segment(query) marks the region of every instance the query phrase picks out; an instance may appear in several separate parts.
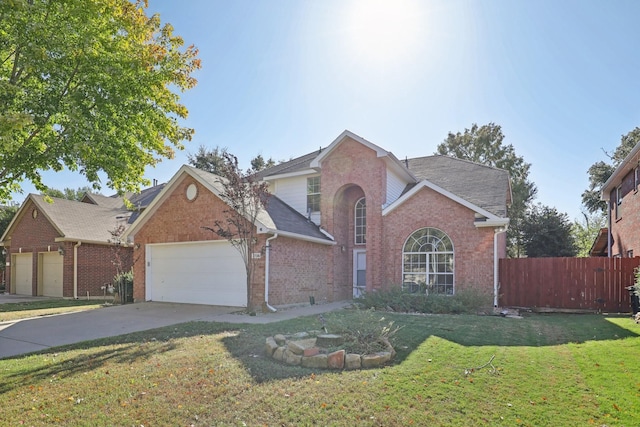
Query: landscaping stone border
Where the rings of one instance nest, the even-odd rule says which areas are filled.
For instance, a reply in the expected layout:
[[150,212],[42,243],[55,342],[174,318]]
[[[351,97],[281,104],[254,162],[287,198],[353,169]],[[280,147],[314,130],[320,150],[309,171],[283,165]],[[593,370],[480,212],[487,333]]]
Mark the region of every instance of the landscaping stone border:
[[323,334],[320,330],[310,332],[303,332],[291,335],[278,334],[266,339],[265,348],[266,355],[277,361],[290,365],[317,369],[350,370],[375,368],[384,365],[395,357],[396,352],[387,340],[384,343],[386,347],[385,351],[362,355],[353,353],[348,353],[343,349],[331,352],[325,348],[318,346],[316,342],[336,342],[339,336]]

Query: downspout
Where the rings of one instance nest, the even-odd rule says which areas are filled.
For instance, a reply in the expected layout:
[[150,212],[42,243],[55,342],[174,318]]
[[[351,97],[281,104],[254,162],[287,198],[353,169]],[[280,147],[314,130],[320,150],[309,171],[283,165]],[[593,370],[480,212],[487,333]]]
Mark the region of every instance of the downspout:
[[278,235],[276,232],[274,235],[266,240],[266,254],[265,277],[265,304],[268,310],[276,313],[277,309],[271,306],[268,301],[269,299],[269,278],[270,256],[270,249],[271,247],[270,242],[278,237]]
[[499,273],[498,242],[498,235],[507,231],[507,226],[496,228],[494,230],[494,274],[493,297],[493,302],[494,308],[498,308],[498,301],[499,279]]
[[81,245],[83,243],[79,240],[75,246],[74,244],[74,265],[73,284],[74,288],[73,290],[74,296],[73,294],[74,299],[78,299],[78,249]]
[[609,200],[608,207],[608,211],[607,216],[608,221],[607,238],[607,257],[611,258],[612,250],[612,222],[611,213],[612,209],[611,207],[611,203]]

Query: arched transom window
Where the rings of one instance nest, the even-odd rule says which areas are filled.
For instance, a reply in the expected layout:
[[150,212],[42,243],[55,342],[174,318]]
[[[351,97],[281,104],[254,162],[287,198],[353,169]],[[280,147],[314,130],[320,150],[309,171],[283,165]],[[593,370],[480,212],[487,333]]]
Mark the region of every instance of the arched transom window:
[[366,207],[365,198],[363,197],[358,200],[355,205],[355,225],[354,229],[355,239],[355,244],[366,244]]
[[453,295],[454,291],[454,251],[451,239],[441,230],[434,228],[423,228],[412,233],[405,243],[403,250],[403,288],[411,292],[422,292]]

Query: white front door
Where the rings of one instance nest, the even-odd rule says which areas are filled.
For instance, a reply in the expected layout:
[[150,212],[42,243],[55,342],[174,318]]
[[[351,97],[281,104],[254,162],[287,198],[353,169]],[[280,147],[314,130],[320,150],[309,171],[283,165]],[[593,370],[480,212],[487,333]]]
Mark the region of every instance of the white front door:
[[356,298],[361,297],[366,289],[366,250],[354,250],[353,273],[353,297]]

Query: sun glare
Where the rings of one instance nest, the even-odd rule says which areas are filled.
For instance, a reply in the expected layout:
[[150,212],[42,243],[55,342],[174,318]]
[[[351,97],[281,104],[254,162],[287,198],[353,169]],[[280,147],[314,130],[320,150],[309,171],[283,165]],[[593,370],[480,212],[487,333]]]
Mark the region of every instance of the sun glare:
[[384,63],[390,61],[400,61],[415,54],[421,39],[424,35],[420,4],[418,0],[356,0],[351,5],[346,17],[347,21],[348,41],[349,47],[357,57],[364,61],[374,63]]

